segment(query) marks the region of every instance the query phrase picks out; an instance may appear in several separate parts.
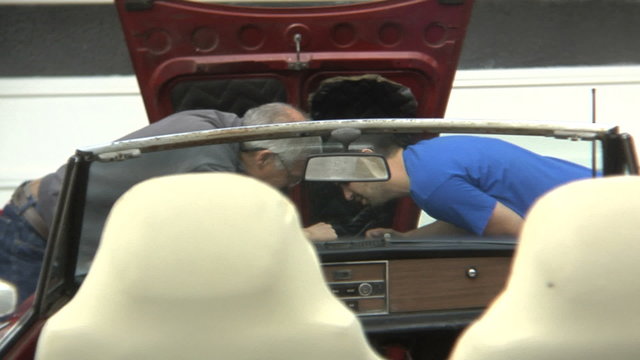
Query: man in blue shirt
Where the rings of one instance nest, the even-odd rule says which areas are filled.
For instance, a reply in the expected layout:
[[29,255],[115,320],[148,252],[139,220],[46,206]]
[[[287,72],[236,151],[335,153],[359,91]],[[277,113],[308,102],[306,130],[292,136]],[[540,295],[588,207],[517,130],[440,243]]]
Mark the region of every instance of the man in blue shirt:
[[551,189],[574,180],[591,177],[593,172],[585,167],[559,159],[540,155],[504,141],[493,138],[469,136],[446,136],[422,141],[404,148],[391,142],[374,142],[373,149],[363,151],[376,151],[386,156],[391,172],[390,181],[378,183],[353,182],[342,185],[345,198],[359,201],[365,204],[378,205],[394,198],[410,195],[419,207],[438,221],[403,234],[390,229],[372,229],[367,232],[367,237],[378,237],[386,233],[403,236],[421,236],[466,233],[491,236],[518,235],[527,211],[536,199]]

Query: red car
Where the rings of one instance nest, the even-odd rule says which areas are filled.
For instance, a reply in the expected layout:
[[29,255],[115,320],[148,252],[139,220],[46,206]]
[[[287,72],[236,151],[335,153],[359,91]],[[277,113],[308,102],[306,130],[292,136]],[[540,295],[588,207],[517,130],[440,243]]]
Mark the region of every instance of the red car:
[[[120,142],[79,150],[70,160],[37,292],[1,329],[0,356],[4,359],[31,359],[34,355],[40,331],[49,318],[74,297],[91,266],[92,258],[79,259],[79,249],[100,237],[101,227],[89,231],[84,224],[97,200],[92,196],[93,171],[109,171],[115,184],[121,172],[134,170],[146,153],[251,140],[290,137],[315,137],[323,141],[324,152],[331,154],[329,139],[338,129],[356,129],[358,134],[397,133],[415,141],[448,133],[504,134],[554,137],[566,147],[584,146],[575,149],[590,160],[592,142],[599,144],[594,169],[606,175],[639,173],[631,138],[612,127],[596,125],[570,126],[563,124],[441,120],[444,114],[474,1],[468,0],[295,1],[231,1],[227,4],[160,0],[115,0],[149,119],[152,123],[182,110],[212,108],[242,115],[248,109],[268,102],[286,102],[307,111],[313,120],[303,124],[280,124],[254,128],[234,128]],[[333,182],[308,179],[287,193],[295,203],[305,225],[320,221],[331,222],[339,236],[338,240],[314,245],[322,262],[324,275],[331,291],[357,314],[372,346],[389,358],[445,359],[461,330],[477,317],[501,289],[508,275],[516,238],[462,238],[394,240],[364,240],[363,233],[373,227],[392,227],[403,232],[419,225],[420,209],[407,197],[375,209],[346,201]],[[116,197],[101,209],[98,222],[103,222]],[[122,184],[121,194],[134,184]]]

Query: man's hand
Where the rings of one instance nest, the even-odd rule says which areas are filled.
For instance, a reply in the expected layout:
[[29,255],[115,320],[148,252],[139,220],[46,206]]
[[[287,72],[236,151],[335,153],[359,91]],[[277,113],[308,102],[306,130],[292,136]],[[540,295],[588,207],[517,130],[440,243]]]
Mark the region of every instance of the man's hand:
[[337,239],[337,235],[335,231],[331,225],[323,222],[315,224],[304,229],[303,230],[306,236],[309,240],[316,241],[329,241]]
[[446,222],[438,220],[434,221],[434,222],[416,229],[411,230],[406,232],[402,232],[387,228],[376,228],[368,230],[365,234],[366,238],[372,239],[393,238],[413,237],[420,238],[424,237],[459,236],[468,236],[473,234]]

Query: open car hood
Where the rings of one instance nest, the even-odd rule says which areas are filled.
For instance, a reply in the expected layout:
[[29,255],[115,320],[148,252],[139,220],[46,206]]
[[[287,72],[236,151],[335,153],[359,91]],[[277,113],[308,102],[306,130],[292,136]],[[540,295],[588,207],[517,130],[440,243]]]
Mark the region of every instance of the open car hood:
[[[473,0],[422,0],[336,1],[232,2],[238,5],[171,0],[115,0],[126,40],[150,122],[178,111],[197,108],[210,108],[242,114],[249,108],[272,101],[287,102],[309,111],[313,119],[330,119],[376,117],[419,117],[438,118],[444,115],[472,6]],[[365,103],[352,108],[348,105]]]

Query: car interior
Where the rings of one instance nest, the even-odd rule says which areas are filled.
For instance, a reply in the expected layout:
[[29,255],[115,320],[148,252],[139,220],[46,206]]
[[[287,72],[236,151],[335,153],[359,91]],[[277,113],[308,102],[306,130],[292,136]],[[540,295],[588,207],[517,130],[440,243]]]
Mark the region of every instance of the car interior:
[[[481,314],[503,288],[509,274],[513,254],[516,247],[516,238],[481,238],[473,237],[436,239],[426,242],[422,239],[387,240],[363,240],[363,233],[366,229],[379,226],[410,229],[418,224],[418,211],[409,199],[402,199],[379,208],[366,207],[345,200],[335,182],[308,182],[302,183],[287,194],[297,207],[303,223],[318,221],[331,222],[341,237],[336,241],[314,244],[322,266],[322,274],[331,292],[357,315],[370,344],[381,353],[400,353],[399,360],[409,352],[414,358],[445,359],[462,330]],[[358,114],[358,106],[372,110],[361,116],[386,117],[412,117],[416,101],[408,87],[376,75],[331,78],[309,97],[309,112],[315,117],[335,120]],[[154,158],[148,156],[126,162],[96,162],[91,165],[91,171],[134,171],[136,161]],[[81,257],[77,269],[78,285],[89,278],[83,278],[93,258],[92,252],[84,265]],[[80,247],[87,245],[94,250],[100,233],[84,235]],[[352,108],[344,103],[334,109],[330,106],[350,92],[349,99],[359,99]],[[339,145],[329,137],[324,139],[325,151],[339,151]],[[83,228],[91,228],[91,216],[84,215]],[[90,178],[87,209],[91,209],[92,194]],[[365,94],[380,91],[380,96],[372,99]],[[416,140],[416,134],[407,134],[407,141]],[[396,105],[385,108],[385,100],[389,100]],[[228,110],[243,111],[241,107],[232,107]],[[421,138],[440,134],[419,134]],[[239,101],[249,107],[254,103]],[[104,222],[105,213],[97,220]],[[362,87],[375,90],[359,91]],[[133,184],[124,184],[124,190]],[[334,90],[343,95],[333,95]]]

